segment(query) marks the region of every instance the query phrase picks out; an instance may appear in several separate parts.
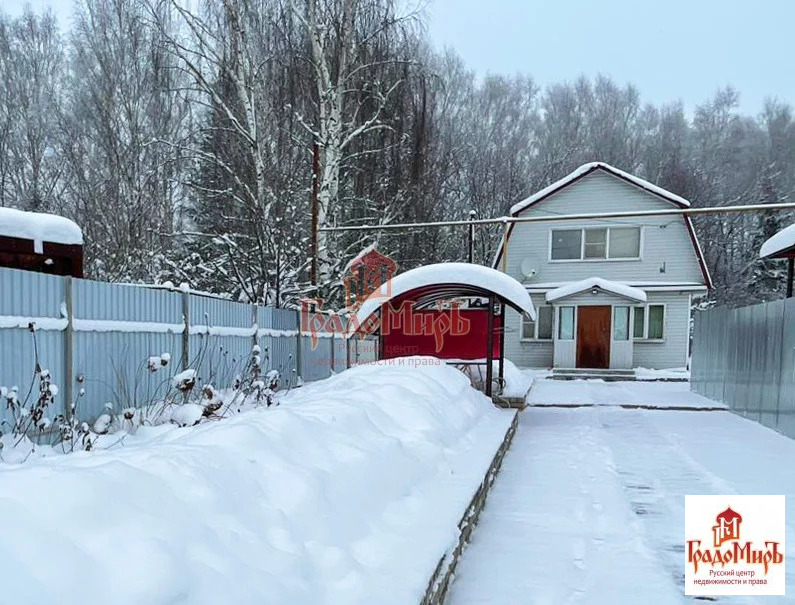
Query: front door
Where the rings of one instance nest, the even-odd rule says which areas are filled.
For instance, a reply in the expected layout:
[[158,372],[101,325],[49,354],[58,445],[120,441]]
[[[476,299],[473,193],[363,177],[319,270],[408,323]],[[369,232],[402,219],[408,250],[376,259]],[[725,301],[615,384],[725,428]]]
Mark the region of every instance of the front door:
[[609,368],[610,350],[611,306],[579,306],[578,310],[577,323],[577,348],[576,365],[580,368]]

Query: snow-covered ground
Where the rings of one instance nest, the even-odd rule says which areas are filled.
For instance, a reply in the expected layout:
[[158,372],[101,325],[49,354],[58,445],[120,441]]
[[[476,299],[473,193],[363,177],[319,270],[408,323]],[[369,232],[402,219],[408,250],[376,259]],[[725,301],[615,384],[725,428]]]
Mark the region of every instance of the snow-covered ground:
[[431,358],[414,358],[358,367],[290,392],[277,407],[260,407],[232,417],[184,429],[170,425],[144,427],[111,449],[31,459],[23,464],[0,464],[0,602],[81,604],[356,603],[419,603],[440,556],[457,541],[457,524],[484,475],[515,413],[495,409],[487,398],[472,389],[465,375]]
[[[598,405],[571,409],[535,407],[521,412],[519,429],[494,486],[471,543],[458,566],[450,597],[453,604],[543,604],[634,605],[639,603],[674,604],[693,601],[684,595],[684,494],[786,494],[788,536],[795,530],[795,442],[758,424],[725,411],[636,410]],[[670,392],[673,401],[687,400],[676,383],[610,383],[582,385],[572,382],[554,383],[555,399],[574,400],[589,392],[597,402],[629,394]],[[718,603],[747,604],[761,601],[746,597],[714,597]],[[795,587],[795,566],[787,564],[787,593]],[[764,603],[795,603],[795,594],[784,597],[766,597]],[[790,540],[786,558],[795,556],[795,546]],[[534,397],[538,404],[542,399],[535,386]]]
[[554,405],[559,406],[572,406],[589,405],[612,406],[617,405],[647,407],[673,408],[725,408],[724,404],[706,398],[690,391],[689,383],[681,382],[622,381],[608,382],[597,380],[570,380],[536,379],[527,401],[532,406]]
[[689,381],[690,377],[690,373],[687,368],[657,369],[653,369],[641,367],[634,368],[636,380],[664,380]]

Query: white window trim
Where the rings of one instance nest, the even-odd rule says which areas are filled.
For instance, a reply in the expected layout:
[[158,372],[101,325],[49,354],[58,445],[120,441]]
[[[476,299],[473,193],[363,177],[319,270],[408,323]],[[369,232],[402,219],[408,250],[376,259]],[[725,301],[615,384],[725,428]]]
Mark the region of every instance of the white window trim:
[[[578,310],[581,305],[575,304],[563,304],[552,307],[555,309],[553,316],[553,340],[561,342],[569,342],[576,343],[577,339],[578,317]],[[562,308],[573,308],[572,335],[572,339],[560,339],[560,317],[562,312]]]
[[[666,327],[668,318],[667,303],[661,302],[652,302],[642,305],[632,305],[632,322],[631,326],[633,335],[632,339],[634,342],[645,343],[663,343],[666,341],[667,331]],[[648,338],[649,317],[648,306],[663,306],[663,333],[662,338]],[[634,316],[636,307],[642,307],[645,309],[644,314],[644,318],[643,337],[634,337]]]
[[[595,225],[580,227],[570,227],[550,228],[548,235],[548,263],[577,263],[600,262],[637,262],[643,260],[644,238],[644,234],[645,230],[642,225],[606,226],[596,226]],[[640,230],[639,239],[639,257],[615,258],[609,258],[609,243],[610,239],[609,232],[610,228],[628,228],[631,227],[636,227]],[[581,233],[580,259],[552,259],[552,234],[556,231],[571,231],[580,229]],[[585,229],[606,229],[606,243],[605,258],[585,258]]]
[[[633,335],[634,306],[629,303],[625,304],[611,304],[611,324],[610,328],[611,342],[611,348],[614,343],[626,343],[633,342]],[[615,339],[615,316],[617,308],[628,308],[628,339]]]
[[[555,309],[552,305],[542,305],[537,308],[537,313],[536,320],[532,323],[534,324],[533,335],[532,337],[525,337],[523,328],[526,320],[524,314],[520,314],[519,319],[520,321],[519,326],[520,342],[528,342],[550,343],[555,340],[555,318],[556,314]],[[542,339],[538,337],[540,310],[541,307],[549,307],[552,311],[553,326],[552,337]]]

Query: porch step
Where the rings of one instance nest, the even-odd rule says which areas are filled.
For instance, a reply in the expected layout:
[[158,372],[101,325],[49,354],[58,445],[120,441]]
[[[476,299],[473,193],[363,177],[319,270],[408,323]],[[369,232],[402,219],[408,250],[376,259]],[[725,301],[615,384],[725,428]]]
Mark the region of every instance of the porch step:
[[595,379],[607,381],[632,381],[636,380],[636,375],[634,369],[599,369],[577,368],[553,368],[552,379],[557,380]]

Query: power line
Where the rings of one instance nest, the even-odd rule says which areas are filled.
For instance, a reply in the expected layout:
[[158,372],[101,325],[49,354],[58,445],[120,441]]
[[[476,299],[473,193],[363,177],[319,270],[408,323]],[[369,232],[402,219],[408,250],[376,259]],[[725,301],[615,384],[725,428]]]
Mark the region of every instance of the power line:
[[371,225],[321,227],[318,231],[327,232],[368,231],[385,231],[418,228],[434,228],[451,226],[488,225],[545,222],[570,221],[575,220],[596,220],[614,218],[647,217],[656,216],[691,216],[741,212],[758,212],[772,210],[795,210],[795,203],[775,203],[773,204],[763,204],[694,208],[676,208],[661,210],[633,211],[623,211],[600,213],[587,213],[551,216],[534,216],[520,217],[506,216],[490,219],[484,219],[428,222],[420,223],[402,223]]

